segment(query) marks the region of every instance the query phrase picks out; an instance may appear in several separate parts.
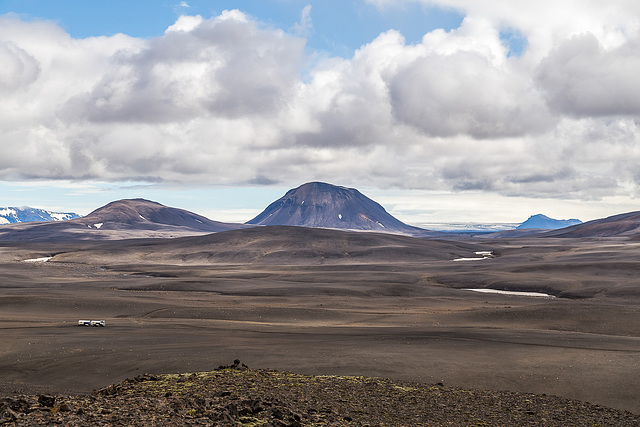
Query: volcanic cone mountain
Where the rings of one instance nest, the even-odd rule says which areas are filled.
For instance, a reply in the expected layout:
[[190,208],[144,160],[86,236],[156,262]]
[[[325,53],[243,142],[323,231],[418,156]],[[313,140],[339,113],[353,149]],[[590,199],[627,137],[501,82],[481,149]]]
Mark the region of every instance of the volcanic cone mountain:
[[407,225],[392,216],[379,204],[365,196],[355,189],[338,186],[320,182],[310,182],[289,191],[281,198],[272,203],[260,214],[246,224],[267,225],[284,225],[308,227],[375,231],[416,235],[428,235],[429,231]]

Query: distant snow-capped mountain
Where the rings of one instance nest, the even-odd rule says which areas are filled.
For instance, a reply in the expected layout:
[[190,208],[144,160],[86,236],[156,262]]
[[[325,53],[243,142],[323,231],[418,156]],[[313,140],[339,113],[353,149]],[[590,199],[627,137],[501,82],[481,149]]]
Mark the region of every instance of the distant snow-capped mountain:
[[0,224],[5,224],[40,221],[64,221],[79,218],[79,215],[72,213],[53,212],[41,209],[26,207],[0,207]]

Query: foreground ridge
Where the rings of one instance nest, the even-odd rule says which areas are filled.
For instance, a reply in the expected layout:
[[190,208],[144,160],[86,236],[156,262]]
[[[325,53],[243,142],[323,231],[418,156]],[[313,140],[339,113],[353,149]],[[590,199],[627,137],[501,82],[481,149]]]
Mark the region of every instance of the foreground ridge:
[[640,415],[553,396],[482,390],[467,390],[446,387],[440,383],[433,385],[410,383],[378,378],[340,376],[310,376],[278,371],[250,369],[236,360],[232,365],[221,366],[215,371],[183,374],[141,375],[86,395],[74,396],[17,396],[0,399],[0,424],[12,426],[62,424],[69,426],[94,425],[151,426],[181,425],[224,426],[303,426],[310,425],[365,426],[419,425],[424,426],[457,425],[544,425],[548,426],[597,425],[640,426]]

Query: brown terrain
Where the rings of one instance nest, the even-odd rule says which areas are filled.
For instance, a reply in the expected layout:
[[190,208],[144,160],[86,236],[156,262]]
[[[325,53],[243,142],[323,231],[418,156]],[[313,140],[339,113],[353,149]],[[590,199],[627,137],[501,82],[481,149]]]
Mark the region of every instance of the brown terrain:
[[[144,373],[206,372],[237,357],[255,369],[272,369],[307,375],[364,376],[464,388],[553,395],[640,414],[640,271],[637,267],[640,243],[622,238],[570,239],[543,238],[452,240],[421,239],[383,234],[284,227],[261,227],[209,235],[169,239],[49,243],[5,242],[0,250],[0,396],[21,393],[86,393]],[[486,288],[547,293],[553,297],[532,297],[477,293],[467,288]],[[78,319],[105,319],[106,327],[78,327]],[[458,258],[481,258],[480,251],[492,251],[495,256],[471,261],[453,261]],[[24,261],[52,256],[47,262]]]

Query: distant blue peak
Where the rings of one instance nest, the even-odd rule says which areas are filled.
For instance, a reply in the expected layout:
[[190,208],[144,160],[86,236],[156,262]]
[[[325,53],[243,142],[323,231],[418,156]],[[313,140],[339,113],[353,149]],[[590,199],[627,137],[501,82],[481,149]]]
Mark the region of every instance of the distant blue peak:
[[583,222],[578,219],[559,220],[551,218],[542,214],[537,214],[532,216],[524,222],[517,227],[517,229],[558,229],[574,225],[580,224]]

